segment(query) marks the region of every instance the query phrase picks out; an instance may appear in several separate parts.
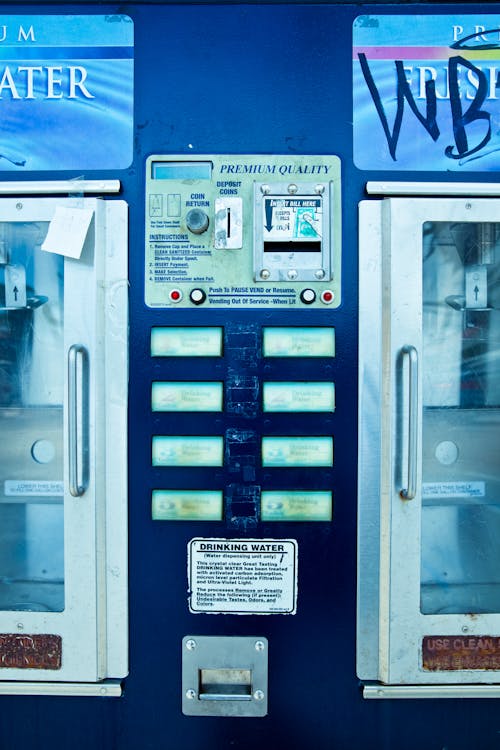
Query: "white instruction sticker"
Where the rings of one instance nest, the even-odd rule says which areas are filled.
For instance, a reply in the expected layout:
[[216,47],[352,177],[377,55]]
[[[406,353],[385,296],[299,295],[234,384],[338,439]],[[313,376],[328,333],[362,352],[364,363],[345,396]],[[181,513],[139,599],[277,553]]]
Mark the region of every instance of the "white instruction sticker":
[[5,480],[4,485],[4,494],[7,496],[60,496],[64,494],[64,486],[62,481],[34,480]]
[[42,245],[42,250],[76,259],[80,258],[94,212],[90,209],[73,207],[57,206],[53,217],[50,223],[47,235]]
[[297,601],[297,568],[298,546],[296,540],[195,538],[188,543],[188,558],[189,608],[192,613],[237,614],[295,614]]
[[431,499],[459,497],[465,498],[474,497],[484,497],[486,490],[484,481],[460,482],[437,482],[423,483],[422,488],[422,498]]

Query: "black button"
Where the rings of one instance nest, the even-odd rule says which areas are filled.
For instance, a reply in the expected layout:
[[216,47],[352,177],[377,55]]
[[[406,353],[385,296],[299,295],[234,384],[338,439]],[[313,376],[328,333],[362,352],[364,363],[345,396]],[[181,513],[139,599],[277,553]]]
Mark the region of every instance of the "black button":
[[203,304],[206,299],[206,294],[203,289],[196,288],[190,291],[190,299],[193,304],[198,305]]
[[316,299],[316,293],[311,289],[308,288],[301,291],[300,296],[301,301],[305,304],[312,304]]

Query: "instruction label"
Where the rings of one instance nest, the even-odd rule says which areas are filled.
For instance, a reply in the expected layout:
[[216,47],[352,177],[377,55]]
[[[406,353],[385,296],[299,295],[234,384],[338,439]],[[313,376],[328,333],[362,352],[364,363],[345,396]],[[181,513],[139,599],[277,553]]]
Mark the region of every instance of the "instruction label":
[[305,197],[289,198],[281,196],[276,196],[263,199],[263,214],[264,226],[266,230],[265,240],[273,239],[285,241],[291,241],[301,239],[316,239],[322,237],[322,207],[321,198]]
[[189,610],[194,613],[233,614],[295,614],[297,601],[297,569],[298,547],[297,540],[193,538],[188,545]]
[[484,497],[486,493],[486,486],[484,481],[460,482],[457,481],[453,482],[435,482],[423,483],[422,488],[422,496],[426,499],[441,499],[451,497],[455,497],[469,498],[476,497]]
[[424,636],[422,643],[422,657],[424,670],[429,671],[487,670],[500,670],[500,638],[496,636],[466,636],[462,635],[442,635]]
[[4,494],[7,496],[28,496],[32,497],[39,496],[62,496],[64,493],[64,485],[62,481],[36,480],[19,480],[5,480],[4,485]]

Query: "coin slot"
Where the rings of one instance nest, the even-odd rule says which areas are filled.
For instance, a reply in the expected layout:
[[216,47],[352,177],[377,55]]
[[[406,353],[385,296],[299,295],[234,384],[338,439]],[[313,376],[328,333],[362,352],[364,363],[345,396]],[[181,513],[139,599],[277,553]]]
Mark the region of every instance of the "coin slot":
[[215,201],[215,220],[214,247],[217,249],[241,249],[243,245],[243,212],[242,199],[238,197],[236,198],[217,198]]

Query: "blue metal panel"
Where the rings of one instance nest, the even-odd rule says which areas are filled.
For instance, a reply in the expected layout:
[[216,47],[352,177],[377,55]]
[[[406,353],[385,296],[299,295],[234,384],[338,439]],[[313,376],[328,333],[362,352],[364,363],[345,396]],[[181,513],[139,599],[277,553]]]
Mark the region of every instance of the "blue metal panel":
[[[135,32],[135,149],[133,166],[123,171],[91,173],[89,177],[119,177],[130,208],[130,672],[122,699],[0,697],[0,748],[116,749],[245,750],[358,748],[464,750],[500,747],[495,703],[484,701],[363,701],[355,673],[357,378],[357,208],[368,174],[359,173],[352,163],[352,111],[351,28],[361,6],[321,3],[171,5],[136,1],[119,10],[133,17]],[[260,524],[256,536],[298,539],[300,552],[298,612],[293,616],[190,615],[187,604],[186,553],[188,540],[196,536],[237,536],[243,533],[218,522],[152,522],[151,491],[163,483],[161,469],[151,467],[151,436],[168,423],[165,415],[151,413],[150,382],[172,374],[172,364],[150,358],[150,330],[155,325],[197,325],[197,311],[152,310],[144,305],[144,163],[151,153],[197,154],[195,153],[339,154],[343,170],[342,307],[325,315],[329,325],[335,325],[337,354],[330,370],[336,388],[336,409],[328,422],[336,443],[331,482],[334,493],[333,522]],[[265,635],[269,640],[269,716],[249,719],[187,717],[181,714],[181,639],[188,633],[227,635]],[[36,5],[36,13],[117,12],[117,7],[82,2],[77,5]],[[371,12],[430,12],[430,6],[377,6]],[[261,311],[239,311],[238,321],[260,325],[270,320]],[[201,363],[196,376],[207,381],[221,376],[214,363]],[[225,310],[207,313],[203,323],[224,326],[231,318]],[[191,366],[180,364],[173,379],[192,378]],[[302,315],[289,312],[286,324],[302,325]],[[27,12],[28,7],[1,5],[4,13]],[[209,430],[213,417],[199,417],[200,430]],[[310,312],[310,323],[325,322],[325,316]],[[433,5],[432,12],[447,12],[449,7]],[[277,313],[271,319],[276,325],[284,319]],[[283,428],[289,428],[288,415],[282,415]],[[481,8],[500,11],[500,6],[490,5]],[[206,472],[208,489],[214,477]]]

